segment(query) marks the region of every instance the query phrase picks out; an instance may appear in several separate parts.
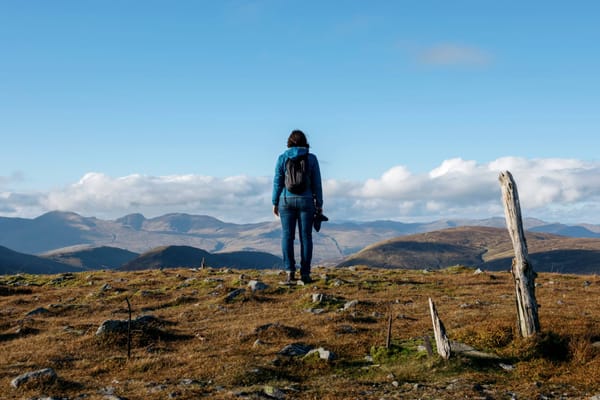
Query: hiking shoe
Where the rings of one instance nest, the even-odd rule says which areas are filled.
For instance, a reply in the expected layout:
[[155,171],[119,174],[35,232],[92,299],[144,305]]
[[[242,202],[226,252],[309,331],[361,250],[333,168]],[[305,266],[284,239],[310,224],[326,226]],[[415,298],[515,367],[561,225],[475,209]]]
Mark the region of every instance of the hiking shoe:
[[311,275],[301,275],[301,280],[304,284],[308,284],[313,282],[313,281],[310,276]]
[[287,272],[286,275],[286,281],[284,281],[288,284],[290,284],[295,281],[295,273],[293,272]]

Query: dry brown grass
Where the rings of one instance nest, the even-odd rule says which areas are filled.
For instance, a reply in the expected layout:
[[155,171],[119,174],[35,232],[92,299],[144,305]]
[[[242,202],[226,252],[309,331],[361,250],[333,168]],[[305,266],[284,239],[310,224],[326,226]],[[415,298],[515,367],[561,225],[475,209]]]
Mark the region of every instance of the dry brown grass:
[[[600,349],[591,345],[600,339],[600,279],[596,276],[540,274],[536,291],[543,333],[534,340],[521,340],[515,330],[514,290],[510,273],[477,273],[460,267],[435,272],[359,269],[314,269],[315,284],[290,287],[277,285],[283,276],[269,272],[172,269],[160,271],[78,273],[66,280],[56,276],[0,276],[0,398],[25,399],[43,395],[71,398],[103,399],[108,392],[127,399],[204,398],[223,399],[246,398],[268,398],[264,393],[275,387],[289,399],[404,399],[509,398],[512,392],[519,398],[585,398],[600,393]],[[483,361],[454,356],[448,363],[417,350],[424,335],[431,335],[431,322],[426,299],[433,298],[451,338],[503,357],[500,361]],[[128,361],[125,336],[102,341],[94,333],[104,319],[127,319],[126,298],[130,299],[135,316],[148,313],[166,322],[152,331],[134,331],[132,357]],[[10,381],[21,373],[49,367],[55,368],[60,380],[46,387],[11,388]],[[276,354],[286,345],[298,342],[333,351],[338,358],[329,362],[316,358],[287,357]],[[267,290],[253,294],[248,291],[229,302],[225,298],[230,291],[246,286],[249,279],[258,279],[270,285]],[[386,337],[387,312],[393,312],[393,347],[388,351],[382,350]],[[28,317],[24,314],[41,306],[50,312]],[[312,303],[312,293],[326,294],[324,303]],[[340,311],[346,301],[359,300],[358,306]],[[515,367],[511,372],[501,368],[499,362]],[[322,308],[320,315],[306,311],[311,308]],[[371,353],[374,362],[364,359]],[[111,289],[101,289],[107,283]]]

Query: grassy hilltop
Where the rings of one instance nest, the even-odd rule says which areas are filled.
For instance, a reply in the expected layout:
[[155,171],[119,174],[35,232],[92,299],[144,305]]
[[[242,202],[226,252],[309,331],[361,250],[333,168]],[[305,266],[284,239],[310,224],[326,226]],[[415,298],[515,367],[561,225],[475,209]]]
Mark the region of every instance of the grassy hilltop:
[[[126,272],[88,272],[58,275],[0,275],[0,392],[3,399],[26,399],[47,396],[72,399],[186,399],[199,398],[222,399],[473,399],[542,398],[584,399],[600,393],[600,277],[540,273],[536,290],[543,334],[533,340],[521,340],[516,332],[513,280],[509,272],[474,273],[471,269],[456,267],[434,272],[360,268],[315,268],[313,285],[287,287],[278,284],[284,278],[274,271],[169,269]],[[490,359],[472,358],[461,353],[446,361],[423,350],[423,337],[433,335],[427,300],[433,298],[450,338],[500,358]],[[130,300],[134,321],[141,315],[150,315],[149,324],[133,323],[131,357],[127,358],[127,333],[96,335],[99,326],[107,319],[125,320],[129,317],[126,298]],[[56,381],[11,387],[11,381],[20,374],[52,367],[58,376]],[[281,350],[322,348],[323,352],[306,355],[283,355]],[[392,346],[385,349],[388,315],[392,315]],[[247,285],[253,279],[269,286],[252,291]]]

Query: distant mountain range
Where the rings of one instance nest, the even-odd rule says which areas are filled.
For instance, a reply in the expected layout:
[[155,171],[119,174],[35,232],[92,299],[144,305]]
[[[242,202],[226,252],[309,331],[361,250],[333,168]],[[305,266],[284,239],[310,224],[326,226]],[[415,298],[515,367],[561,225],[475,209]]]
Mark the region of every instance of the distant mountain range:
[[[250,259],[257,251],[267,268],[280,262],[280,239],[281,233],[279,221],[245,224],[227,223],[209,216],[182,214],[169,214],[149,219],[140,214],[131,214],[115,220],[104,220],[93,217],[85,217],[75,213],[54,211],[32,219],[0,217],[0,246],[5,247],[0,253],[0,271],[15,271],[16,265],[21,265],[21,271],[26,264],[15,263],[14,254],[8,255],[10,251],[56,263],[54,265],[34,262],[33,270],[53,272],[61,268],[80,269],[119,268],[139,257],[146,257],[142,264],[149,259],[148,252],[159,252],[171,246],[182,246],[202,251],[212,255],[222,255],[221,260],[230,257],[229,262],[240,262],[244,265],[256,265]],[[425,223],[406,223],[391,221],[353,222],[326,222],[319,233],[314,232],[314,264],[335,265],[368,246],[390,239],[464,226],[505,228],[504,218],[493,218],[483,220],[444,220]],[[523,222],[528,232],[543,232],[579,238],[600,238],[600,226],[587,224],[577,225],[551,224],[535,219],[527,219]],[[277,259],[267,259],[265,255],[273,255]],[[198,265],[200,261],[196,259],[194,263]]]

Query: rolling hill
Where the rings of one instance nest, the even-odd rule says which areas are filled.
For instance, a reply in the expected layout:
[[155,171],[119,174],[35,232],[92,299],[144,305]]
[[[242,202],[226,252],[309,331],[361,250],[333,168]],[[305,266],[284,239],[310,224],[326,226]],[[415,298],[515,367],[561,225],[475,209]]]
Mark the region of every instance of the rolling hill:
[[123,249],[105,246],[96,247],[84,246],[74,246],[69,248],[65,248],[42,254],[41,257],[65,264],[71,265],[75,267],[90,269],[113,269],[117,268],[139,256],[139,254]]
[[119,270],[128,271],[151,269],[183,267],[199,267],[203,260],[206,266],[216,268],[225,267],[243,269],[266,269],[281,268],[282,263],[282,259],[271,254],[262,252],[246,252],[242,251],[238,252],[220,253],[212,254],[204,250],[188,246],[167,246],[154,249],[139,256],[120,267]]
[[43,274],[49,274],[80,271],[83,269],[55,261],[27,254],[17,252],[2,246],[0,246],[0,275],[4,275],[20,273]]
[[[510,270],[514,255],[511,241],[506,229],[487,227],[457,227],[437,231],[399,237],[376,243],[344,259],[338,266],[343,267],[354,265],[399,269],[440,269],[457,265],[476,267],[488,270]],[[529,258],[536,271],[586,274],[596,274],[600,272],[600,239],[586,238],[574,238],[550,234],[527,231],[526,236],[529,252]]]

